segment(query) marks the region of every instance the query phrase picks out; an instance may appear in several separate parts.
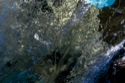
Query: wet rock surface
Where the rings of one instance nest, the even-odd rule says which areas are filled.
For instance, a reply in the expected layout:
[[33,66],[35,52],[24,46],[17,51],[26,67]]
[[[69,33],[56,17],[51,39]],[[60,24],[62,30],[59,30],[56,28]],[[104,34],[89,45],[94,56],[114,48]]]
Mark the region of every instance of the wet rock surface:
[[[69,81],[73,79],[79,74],[83,72],[84,72],[83,69],[87,70],[84,66],[89,62],[90,62],[90,57],[92,58],[93,54],[98,53],[104,48],[100,47],[97,51],[96,49],[101,45],[101,41],[97,44],[95,44],[97,39],[99,38],[99,33],[95,31],[97,31],[99,23],[99,21],[97,17],[98,13],[98,9],[94,8],[96,7],[91,7],[83,2],[76,0],[67,1],[67,0],[62,1],[40,0],[26,1],[28,0],[22,1],[16,1],[10,0],[10,2],[1,2],[1,4],[11,12],[4,17],[6,18],[4,22],[1,27],[1,33],[2,31],[4,37],[1,37],[1,43],[4,47],[1,47],[2,51],[0,62],[1,62],[0,69],[0,81],[4,83],[10,82],[14,83],[15,82],[29,82],[31,81],[27,79],[33,79],[32,83],[33,82],[39,82],[37,83],[46,82],[58,82],[56,83],[62,82],[64,83]],[[30,73],[35,75],[33,76],[37,76],[37,79],[31,76],[32,77],[27,76],[28,71],[33,73]],[[20,77],[16,79],[18,80],[12,80],[16,77]],[[1,17],[3,18],[4,13],[3,15],[1,12]],[[87,44],[86,43],[86,42],[91,42]],[[3,44],[3,40],[4,42],[6,44]],[[88,63],[91,65],[93,63]],[[86,59],[86,62],[83,61]],[[7,10],[4,12],[8,12]],[[4,50],[3,52],[3,48],[5,48]],[[2,18],[1,21],[3,22]],[[81,52],[84,51],[83,53]],[[82,66],[79,65],[84,65]]]
[[[113,43],[108,41],[110,34],[105,39],[106,32],[111,33],[107,30],[113,28],[112,26],[115,21],[112,21],[113,23],[108,22],[107,19],[111,18],[111,19],[115,18],[113,16],[114,14],[120,23],[123,28],[124,20],[120,21],[124,17],[124,7],[121,14],[109,8],[105,8],[100,11],[96,7],[92,7],[88,4],[85,4],[84,0],[11,0],[7,1],[1,0],[0,3],[0,54],[1,52],[0,61],[0,82],[3,83],[48,83],[83,83],[83,81],[87,76],[92,67],[97,64],[98,60],[100,60],[100,62],[105,64],[99,64],[100,68],[106,65],[105,60],[107,61],[109,59],[104,56],[106,52],[109,48],[109,44]],[[100,69],[99,71],[95,69],[96,75],[103,75],[104,72],[108,72],[108,67],[104,71]],[[106,13],[110,10],[109,15],[111,16],[105,15],[104,18],[105,11]],[[95,79],[93,74],[91,77],[93,78],[91,81]],[[116,42],[121,41],[123,36]],[[122,3],[125,2],[121,0],[120,4]],[[104,43],[105,40],[108,44]],[[107,21],[106,27],[104,27]],[[109,68],[110,61],[108,65]],[[115,7],[115,3],[114,5],[113,7]],[[108,74],[104,74],[104,76],[106,75]],[[117,17],[122,16],[123,17]],[[117,6],[117,1],[116,4]],[[99,27],[100,24],[100,29]],[[113,55],[108,55],[111,56]]]

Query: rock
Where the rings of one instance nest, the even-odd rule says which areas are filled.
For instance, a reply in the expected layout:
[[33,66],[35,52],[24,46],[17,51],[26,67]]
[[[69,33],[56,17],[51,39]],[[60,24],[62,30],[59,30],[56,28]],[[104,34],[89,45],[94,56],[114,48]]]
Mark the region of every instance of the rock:
[[[124,37],[125,34],[124,33],[124,28],[125,30],[124,25],[125,23],[121,24],[121,21],[124,20],[125,16],[125,8],[124,10],[125,5],[124,7],[125,3],[124,5],[125,1],[124,0],[118,1],[120,0],[115,0],[117,1],[113,4],[111,8],[105,8],[101,10],[99,15],[98,16],[100,20],[100,26],[99,31],[103,34],[102,36],[102,40],[103,40],[109,44],[114,45],[115,45],[124,39],[125,35]],[[113,34],[118,34],[116,35]]]
[[[98,58],[104,56],[100,53],[104,53],[107,48],[103,48],[107,45],[106,44],[99,40],[100,34],[101,35],[98,31],[100,20],[96,17],[99,13],[98,9],[87,4],[85,4],[84,0],[29,0],[18,0],[13,2],[13,0],[11,0],[7,3],[7,7],[9,7],[9,12],[7,16],[4,16],[9,19],[4,19],[4,24],[3,22],[2,27],[1,31],[4,33],[5,40],[4,45],[3,43],[4,48],[1,48],[4,50],[0,57],[1,68],[2,68],[6,69],[4,71],[0,72],[0,81],[2,80],[6,77],[10,76],[9,74],[16,70],[20,71],[29,70],[38,74],[39,79],[43,79],[46,83],[48,80],[52,82],[60,82],[58,78],[59,78],[63,75],[62,81],[64,82],[78,80],[76,79],[71,79],[75,77],[79,78],[79,74],[87,75],[86,74],[86,73],[90,68],[91,66],[97,62]],[[8,68],[5,67],[5,63],[3,60],[4,57],[9,57],[9,61],[13,59],[18,62],[12,67]],[[52,60],[52,64],[48,64],[48,60]],[[84,75],[83,77],[80,77],[80,79],[84,79]],[[53,67],[55,68],[51,70],[52,66]],[[81,61],[83,61],[82,65]],[[35,57],[37,58],[32,58]]]

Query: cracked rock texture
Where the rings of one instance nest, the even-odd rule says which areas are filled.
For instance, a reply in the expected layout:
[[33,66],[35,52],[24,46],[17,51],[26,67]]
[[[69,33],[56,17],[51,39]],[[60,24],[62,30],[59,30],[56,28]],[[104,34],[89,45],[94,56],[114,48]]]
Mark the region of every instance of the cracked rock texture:
[[[19,0],[13,1],[15,0],[10,0],[8,1],[1,1],[0,4],[0,41],[0,50],[1,54],[0,59],[0,71],[0,80],[4,83],[13,82],[11,83],[20,82],[34,82],[39,83],[43,82],[48,83],[46,82],[54,83],[52,82],[61,83],[70,82],[72,81],[77,82],[79,75],[85,75],[90,66],[96,63],[97,59],[102,56],[102,54],[105,50],[105,43],[98,39],[102,35],[98,31],[100,21],[97,17],[99,11],[96,7],[91,7],[83,1],[77,0]],[[27,80],[23,78],[31,79],[33,80]],[[80,77],[81,81],[84,77]],[[17,77],[17,80],[12,80]],[[27,75],[30,74],[31,76]]]

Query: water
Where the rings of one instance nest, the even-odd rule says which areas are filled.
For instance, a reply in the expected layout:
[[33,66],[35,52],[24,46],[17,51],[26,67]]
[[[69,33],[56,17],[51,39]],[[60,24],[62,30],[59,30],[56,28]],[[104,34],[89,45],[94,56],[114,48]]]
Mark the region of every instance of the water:
[[112,6],[115,2],[115,0],[85,0],[86,2],[92,5],[97,7],[97,8],[101,9],[105,7]]

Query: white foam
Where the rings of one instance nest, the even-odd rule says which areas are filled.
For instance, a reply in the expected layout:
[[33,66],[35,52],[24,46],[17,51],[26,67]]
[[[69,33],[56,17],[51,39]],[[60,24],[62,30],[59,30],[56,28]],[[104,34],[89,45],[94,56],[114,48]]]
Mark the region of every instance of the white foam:
[[122,41],[122,42],[114,47],[113,46],[110,50],[109,49],[105,55],[106,56],[111,56],[111,53],[113,53],[121,49],[122,47],[123,49],[123,43],[125,43],[125,40]]

